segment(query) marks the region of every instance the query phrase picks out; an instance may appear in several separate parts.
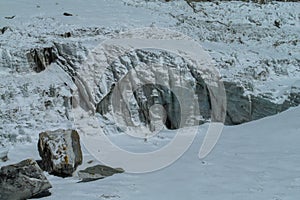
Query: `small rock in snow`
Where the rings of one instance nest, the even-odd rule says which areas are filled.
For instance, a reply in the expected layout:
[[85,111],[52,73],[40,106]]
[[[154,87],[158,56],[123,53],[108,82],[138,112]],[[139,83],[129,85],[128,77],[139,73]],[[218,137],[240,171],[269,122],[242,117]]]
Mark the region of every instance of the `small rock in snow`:
[[82,179],[81,182],[87,182],[96,180],[105,178],[106,177],[111,176],[117,173],[122,173],[125,171],[121,168],[113,168],[103,165],[97,165],[95,166],[89,167],[83,170],[81,170],[78,172],[78,176]]
[[65,16],[73,16],[73,14],[65,12],[62,14]]

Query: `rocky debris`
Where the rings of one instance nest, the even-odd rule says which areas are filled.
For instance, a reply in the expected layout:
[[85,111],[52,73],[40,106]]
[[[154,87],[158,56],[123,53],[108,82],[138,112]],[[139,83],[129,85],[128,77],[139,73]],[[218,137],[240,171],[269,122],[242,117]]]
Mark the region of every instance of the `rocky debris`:
[[63,177],[72,176],[72,174],[76,169],[78,165],[82,164],[82,155],[79,136],[76,130],[65,130],[59,129],[59,130],[43,132],[39,136],[38,147],[39,153],[42,159],[40,164],[43,169],[51,174]]
[[7,157],[8,151],[8,149],[0,149],[0,162],[3,161],[1,162],[6,162],[8,159],[8,155]]
[[52,187],[40,168],[35,161],[31,159],[28,159],[16,164],[1,167],[0,172],[0,199],[3,200],[11,200],[9,199],[18,200],[27,199],[40,194],[46,191]]
[[97,165],[95,166],[89,167],[83,170],[80,170],[78,173],[79,178],[83,179],[80,181],[83,182],[87,182],[96,180],[105,178],[106,177],[111,176],[118,173],[122,173],[125,171],[121,168],[112,168],[108,166],[102,165]]
[[64,38],[70,38],[72,36],[71,32],[66,32],[63,34],[58,35]]
[[291,87],[291,90],[288,97],[283,103],[281,106],[283,110],[284,109],[285,110],[291,107],[294,107],[300,105],[300,81],[296,81]]

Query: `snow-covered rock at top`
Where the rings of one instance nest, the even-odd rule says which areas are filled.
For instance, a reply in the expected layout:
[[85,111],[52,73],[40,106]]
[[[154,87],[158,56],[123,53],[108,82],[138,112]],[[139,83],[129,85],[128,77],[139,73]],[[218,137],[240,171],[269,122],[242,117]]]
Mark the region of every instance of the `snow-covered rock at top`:
[[76,130],[64,130],[60,129],[55,131],[48,131],[40,133],[39,138],[38,147],[39,153],[42,159],[41,164],[40,163],[42,169],[49,172],[51,174],[64,177],[68,176],[72,176],[72,173],[76,170],[77,166],[82,163],[82,155],[79,136]]

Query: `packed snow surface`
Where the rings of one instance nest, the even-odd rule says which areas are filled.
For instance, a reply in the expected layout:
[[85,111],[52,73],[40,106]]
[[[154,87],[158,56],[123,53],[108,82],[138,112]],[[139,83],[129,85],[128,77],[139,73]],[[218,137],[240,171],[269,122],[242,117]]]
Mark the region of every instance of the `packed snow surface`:
[[[300,138],[300,129],[299,125],[300,115],[300,107],[296,107],[277,115],[253,122],[236,126],[225,127],[220,140],[211,154],[203,160],[199,160],[197,155],[208,125],[200,126],[198,135],[189,150],[171,166],[155,172],[143,174],[118,174],[98,181],[83,183],[76,183],[80,180],[75,177],[65,179],[50,175],[46,176],[54,187],[50,190],[52,195],[43,199],[123,199],[133,200],[148,199],[202,199],[217,200],[221,199],[240,200],[267,199],[296,200],[300,195],[300,148],[299,144]],[[118,140],[121,146],[132,151],[144,152],[146,148],[149,152],[170,139],[166,137],[155,138],[146,142],[129,138],[119,135],[122,140]],[[35,143],[24,145],[17,145],[10,151],[8,156],[10,159],[6,164],[17,162],[24,158],[32,157],[38,159],[37,147]],[[84,156],[84,163],[79,169],[93,165],[98,162],[85,151]],[[90,164],[86,163],[91,160],[95,161]]]

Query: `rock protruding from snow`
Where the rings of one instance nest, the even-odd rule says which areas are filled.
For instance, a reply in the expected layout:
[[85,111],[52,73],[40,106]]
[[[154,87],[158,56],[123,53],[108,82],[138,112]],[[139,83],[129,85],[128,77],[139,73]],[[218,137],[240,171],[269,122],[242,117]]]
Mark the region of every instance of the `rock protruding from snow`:
[[[199,73],[189,61],[175,54],[164,51],[139,49],[131,52],[118,58],[111,64],[109,69],[105,71],[100,83],[99,94],[100,100],[97,106],[97,112],[103,115],[114,112],[118,113],[116,117],[120,125],[134,126],[139,125],[149,127],[152,132],[156,120],[151,115],[151,108],[157,104],[161,105],[161,110],[166,111],[160,117],[167,128],[172,129],[177,129],[181,127],[198,124],[195,119],[199,118],[195,112],[196,103],[201,108],[204,120],[210,119],[211,114],[209,106],[208,90],[204,80],[198,73]],[[116,104],[113,110],[110,103],[115,99],[120,102],[120,106]],[[129,112],[127,112],[124,105],[128,105]],[[122,94],[133,94],[128,97]],[[128,117],[127,113],[132,115]],[[199,100],[199,103],[194,102]]]
[[12,199],[16,200],[27,199],[40,194],[46,191],[52,187],[51,185],[43,173],[43,172],[35,161],[31,159],[28,159],[16,164],[5,166],[0,169],[0,200],[7,200]]
[[64,130],[60,129],[55,131],[49,131],[40,133],[39,137],[38,146],[39,153],[42,159],[41,163],[41,167],[46,171],[52,174],[63,177],[72,176],[72,174],[76,169],[78,165],[82,164],[82,153],[80,143],[79,133],[75,130]]
[[111,176],[118,173],[122,173],[125,171],[121,168],[113,168],[108,166],[102,165],[98,165],[90,167],[89,167],[83,170],[81,170],[78,172],[78,176],[82,179],[81,182],[87,182],[96,180],[101,179],[106,177]]
[[7,26],[6,26],[2,28],[0,28],[0,34],[4,34],[7,30],[11,30],[11,28]]
[[[71,75],[74,75],[76,66],[83,62],[87,54],[87,49],[81,45],[76,43],[52,43],[54,44],[44,47],[33,48],[28,52],[26,53],[27,61],[30,66],[34,71],[38,73],[43,71],[52,63],[56,62],[60,63],[62,68]],[[1,33],[1,28],[0,31]]]
[[0,149],[0,163],[1,161],[4,162],[8,160],[8,155],[7,157],[8,151],[8,149]]
[[[134,126],[136,124],[141,124],[146,126],[152,128],[152,122],[150,109],[155,104],[160,104],[162,109],[165,109],[165,115],[162,121],[167,128],[172,129],[180,128],[180,124],[185,124],[181,116],[181,110],[189,111],[193,109],[186,108],[181,106],[189,106],[192,104],[186,103],[187,95],[183,95],[182,104],[172,92],[176,88],[183,88],[187,87],[193,89],[194,95],[199,107],[201,116],[195,116],[201,119],[199,123],[204,122],[211,118],[213,106],[211,95],[208,87],[203,78],[205,74],[197,70],[197,66],[181,57],[164,51],[136,50],[120,57],[113,62],[104,73],[103,78],[99,78],[102,82],[98,84],[100,93],[95,96],[100,96],[100,100],[97,106],[97,112],[105,116],[114,112],[118,111],[118,106],[112,109],[113,96],[113,92],[122,94],[123,96],[114,99],[120,100],[120,105],[128,105],[126,109],[121,110],[114,119],[118,119],[118,125]],[[298,88],[296,82],[292,89],[290,95],[286,101],[282,103],[278,102],[273,102],[271,97],[260,95],[255,95],[250,92],[241,84],[234,81],[223,81],[226,94],[226,116],[225,123],[229,125],[239,124],[276,114],[285,110],[292,106],[296,106],[300,104],[300,100]],[[157,84],[145,84],[138,88],[133,88],[147,78],[153,78]],[[104,127],[104,132],[115,131],[114,122],[108,121]],[[125,104],[127,96],[123,94],[132,94],[128,101],[129,103]],[[254,87],[249,83],[249,87]],[[131,112],[126,112],[127,108]],[[188,115],[191,119],[193,115]],[[124,87],[127,83],[128,87]],[[219,97],[214,99],[222,99]],[[150,67],[151,65],[156,67]]]
[[48,66],[57,59],[57,55],[55,55],[54,50],[52,47],[48,47],[50,48],[33,49],[28,53],[27,54],[27,58],[29,63],[34,71],[39,73],[40,72],[46,69],[47,65]]

